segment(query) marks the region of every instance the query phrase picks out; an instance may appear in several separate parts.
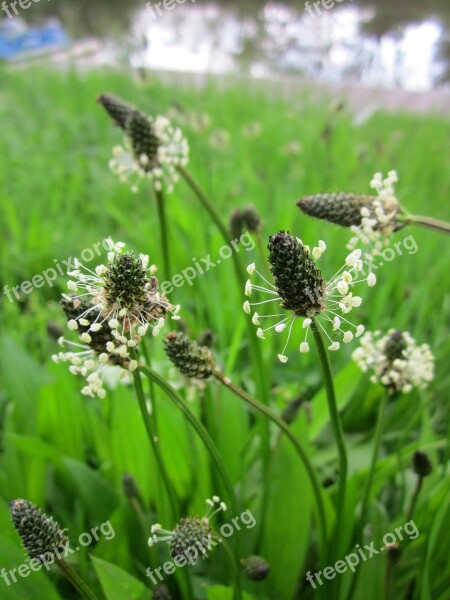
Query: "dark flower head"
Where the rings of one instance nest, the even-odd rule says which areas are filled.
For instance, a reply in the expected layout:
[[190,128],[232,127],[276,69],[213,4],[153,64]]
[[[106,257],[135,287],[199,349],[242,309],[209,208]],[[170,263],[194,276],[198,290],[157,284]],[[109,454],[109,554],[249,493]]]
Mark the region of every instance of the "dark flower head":
[[413,456],[413,470],[419,477],[423,478],[431,474],[433,468],[430,460],[427,454],[421,451],[416,451]]
[[215,362],[211,350],[206,346],[202,346],[191,340],[183,333],[170,332],[165,338],[164,343],[166,353],[171,362],[175,365],[182,374],[189,378],[206,379],[210,377],[215,367]]
[[[268,299],[256,302],[245,301],[243,307],[245,312],[251,315],[253,306],[259,311],[261,306],[268,303],[277,303],[283,312],[276,314],[253,313],[252,321],[257,327],[266,319],[276,319],[275,324],[257,329],[257,336],[264,340],[266,332],[282,333],[287,328],[288,334],[282,353],[278,354],[279,360],[284,364],[288,359],[285,353],[294,324],[301,317],[306,339],[299,344],[299,352],[309,352],[309,345],[307,339],[309,328],[315,318],[330,342],[329,350],[335,351],[340,348],[340,338],[345,343],[350,343],[355,336],[359,337],[364,331],[364,326],[351,323],[346,316],[352,309],[361,306],[362,298],[349,291],[358,283],[366,282],[369,287],[375,285],[377,277],[372,273],[362,278],[360,274],[363,269],[360,250],[355,250],[346,257],[345,264],[329,281],[325,281],[320,270],[315,266],[326,250],[326,243],[320,239],[318,245],[312,249],[297,238],[284,230],[269,238],[269,258],[270,268],[274,281],[274,285],[257,271],[254,262],[246,268],[250,277],[256,276],[263,281],[264,285],[255,285],[250,278],[245,284],[245,296],[251,296],[253,292],[264,293]],[[327,332],[319,320],[333,326],[332,338]]]
[[62,550],[66,545],[68,541],[67,536],[60,526],[53,518],[48,516],[29,501],[21,499],[17,499],[10,502],[10,512],[13,523],[31,559],[38,559],[44,562],[48,561],[58,551]]
[[134,154],[135,159],[140,163],[142,169],[146,172],[148,172],[158,165],[158,149],[161,144],[161,141],[156,134],[153,126],[149,119],[145,115],[138,111],[133,111],[129,116],[126,123],[126,131],[129,137]]
[[373,202],[378,199],[376,196],[359,195],[352,193],[325,193],[323,194],[308,195],[302,198],[297,202],[297,206],[305,213],[316,218],[325,220],[344,227],[359,226],[362,224],[361,208],[366,208],[374,215]]
[[190,550],[195,549],[197,552],[196,556],[206,557],[210,546],[210,539],[213,534],[210,524],[210,519],[219,512],[226,510],[226,505],[222,502],[218,496],[214,496],[206,501],[208,509],[204,517],[188,517],[181,519],[172,531],[163,529],[159,524],[153,525],[151,529],[151,536],[148,542],[150,546],[160,542],[168,542],[171,556],[175,559],[180,556],[185,557],[192,565],[193,554]]
[[324,308],[324,300],[325,284],[320,270],[316,268],[315,264],[306,248],[297,238],[285,231],[281,231],[269,238],[269,257],[270,269],[273,275],[276,289],[282,301],[281,306],[285,309],[294,312],[296,316],[311,317],[321,312]]
[[136,111],[135,107],[115,96],[111,94],[102,94],[97,99],[98,103],[102,105],[117,126],[126,131],[127,122],[129,117],[132,112]]

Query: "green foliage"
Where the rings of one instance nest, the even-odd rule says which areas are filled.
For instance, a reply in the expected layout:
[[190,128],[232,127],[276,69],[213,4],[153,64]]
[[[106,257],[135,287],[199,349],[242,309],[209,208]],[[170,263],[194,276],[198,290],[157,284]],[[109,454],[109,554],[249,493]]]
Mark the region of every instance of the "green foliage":
[[[346,191],[365,194],[374,171],[398,170],[398,198],[410,211],[449,220],[450,175],[447,158],[450,123],[431,115],[424,117],[378,113],[359,126],[349,113],[306,96],[284,101],[256,86],[186,90],[160,84],[156,79],[130,82],[130,76],[110,71],[81,73],[39,70],[0,71],[0,209],[0,269],[3,285],[14,287],[111,236],[136,252],[149,253],[151,263],[162,264],[155,199],[145,186],[135,196],[107,170],[112,147],[123,137],[94,99],[101,93],[113,92],[151,114],[168,113],[181,126],[191,145],[191,169],[227,223],[232,211],[253,203],[264,222],[261,234],[264,244],[278,229],[289,230],[310,245],[324,238],[329,249],[323,275],[328,280],[342,263],[350,232],[303,216],[294,203],[307,194]],[[59,348],[47,331],[49,322],[65,328],[58,302],[67,278],[58,275],[55,280],[11,302],[4,293],[1,298],[0,485],[0,568],[12,569],[25,561],[22,549],[7,516],[7,501],[19,497],[30,499],[68,528],[70,540],[109,519],[117,532],[113,540],[102,539],[70,558],[78,572],[107,600],[150,597],[150,584],[144,569],[161,565],[169,558],[165,546],[146,547],[151,525],[157,518],[171,530],[167,500],[132,389],[119,381],[103,401],[80,396],[82,382],[49,359]],[[408,228],[393,236],[402,252],[377,270],[379,285],[365,297],[360,319],[368,329],[407,328],[419,342],[428,342],[436,356],[437,377],[428,390],[403,396],[390,405],[369,507],[371,527],[362,541],[351,538],[369,462],[380,392],[349,362],[351,347],[331,356],[337,395],[349,448],[349,475],[345,547],[377,540],[403,523],[416,480],[410,464],[415,450],[427,451],[435,468],[425,481],[414,514],[420,537],[406,541],[394,578],[394,597],[403,597],[414,581],[413,600],[444,599],[448,584],[447,548],[442,531],[448,530],[448,422],[450,283],[445,237],[424,230]],[[231,392],[208,382],[204,388],[182,379],[166,358],[160,338],[149,339],[152,366],[188,400],[190,410],[205,423],[219,449],[243,511],[251,508],[258,526],[234,533],[230,546],[241,545],[242,555],[260,554],[270,563],[270,575],[264,583],[244,582],[244,598],[287,600],[318,597],[305,578],[306,572],[325,568],[317,562],[313,502],[308,479],[286,440],[271,428],[271,452],[264,476],[259,422]],[[264,381],[274,411],[280,412],[298,396],[311,402],[302,404],[292,430],[305,447],[326,487],[326,514],[330,529],[335,516],[337,460],[316,353],[299,356],[294,342],[287,366],[276,363],[279,340],[275,336],[260,343]],[[180,304],[187,333],[194,339],[207,328],[215,332],[213,355],[225,374],[254,394],[255,378],[249,356],[241,287],[235,282],[232,260],[224,261],[172,293],[169,300]],[[177,409],[157,390],[156,404],[161,452],[185,516],[203,515],[205,498],[225,490],[202,445]],[[172,269],[177,274],[208,254],[216,263],[223,241],[183,181],[167,199]],[[230,566],[221,548],[195,568],[188,567],[200,600],[232,599]],[[15,600],[40,597],[50,600],[77,598],[58,573],[40,571],[8,587],[0,580],[0,597]],[[364,563],[354,598],[381,598],[386,568],[383,555]],[[122,492],[122,476],[131,473],[140,493],[135,505]],[[260,261],[257,251],[239,246],[241,264]],[[220,129],[228,132],[229,142],[213,148],[210,139]],[[260,137],[244,136],[243,127],[256,121],[262,126]],[[352,578],[342,575],[341,598]],[[413,235],[418,251],[402,240]],[[230,523],[230,511],[219,517]]]

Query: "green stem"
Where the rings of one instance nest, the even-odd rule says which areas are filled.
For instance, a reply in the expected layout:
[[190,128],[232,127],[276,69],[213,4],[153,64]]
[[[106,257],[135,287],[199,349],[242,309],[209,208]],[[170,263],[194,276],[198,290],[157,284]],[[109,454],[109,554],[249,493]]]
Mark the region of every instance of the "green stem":
[[151,369],[144,365],[140,365],[140,370],[159,387],[163,390],[168,397],[172,400],[177,407],[184,415],[195,430],[203,442],[210,456],[217,468],[220,474],[230,499],[231,507],[235,515],[239,513],[239,505],[232,485],[227,473],[219,452],[218,451],[208,432],[204,427],[191,412],[179,395],[175,391],[161,376]]
[[321,550],[325,554],[327,543],[327,531],[325,513],[322,495],[320,485],[313,467],[309,458],[306,452],[283,420],[262,403],[248,394],[216,370],[212,372],[215,378],[254,409],[261,413],[278,426],[286,435],[294,447],[304,466],[310,481],[317,506],[317,518]]
[[164,277],[168,278],[171,274],[170,255],[169,247],[168,230],[166,213],[165,198],[162,191],[155,190],[155,194],[157,203],[157,207],[160,229],[162,251],[164,270]]
[[[187,419],[202,440],[222,479],[230,499],[230,503],[232,510],[235,515],[239,515],[239,505],[232,485],[220,455],[217,449],[204,426],[195,417],[172,387],[157,373],[145,365],[141,365],[140,370],[161,389],[165,392]],[[242,596],[240,585],[239,570],[236,577],[235,586],[234,600],[241,600]],[[236,549],[239,554],[240,543],[236,541]]]
[[61,569],[65,576],[68,580],[84,599],[89,600],[99,600],[97,596],[93,592],[86,583],[68,563],[64,559],[60,558],[56,558],[55,562],[57,566]]
[[387,390],[383,395],[379,408],[377,422],[374,437],[374,443],[371,461],[362,499],[359,522],[357,530],[357,538],[361,540],[362,532],[364,527],[370,494],[375,473],[382,438],[384,421],[387,404],[389,396]]
[[[246,319],[246,323],[256,385],[258,395],[265,404],[269,405],[269,395],[265,376],[266,370],[264,366],[252,325],[250,320]],[[183,167],[178,167],[179,172],[205,209],[208,214],[222,236],[224,241],[228,245],[230,242],[230,235],[215,207],[197,183]],[[261,425],[262,429],[263,451],[263,455],[264,465],[267,467],[270,457],[270,446],[269,433],[267,424],[264,420]],[[243,290],[247,278],[236,252],[232,252],[232,256],[234,263],[235,271],[238,282]]]
[[134,383],[142,416],[149,440],[153,450],[163,481],[169,500],[172,518],[173,522],[176,522],[178,514],[176,495],[167,472],[161,452],[158,439],[155,432],[152,420],[147,409],[142,383],[139,371],[137,369],[133,374]]
[[416,225],[432,230],[447,234],[450,234],[450,224],[446,222],[436,219],[430,217],[414,215],[408,215],[406,220],[407,224],[412,224]]
[[225,550],[228,556],[233,572],[233,579],[235,583],[234,587],[233,596],[233,600],[239,600],[242,598],[242,594],[240,578],[240,568],[235,556],[230,546],[226,540],[221,536],[221,543]]
[[408,521],[412,519],[417,500],[419,495],[422,488],[423,481],[423,477],[419,476],[418,477],[416,487],[412,496],[409,508],[407,512],[407,516],[406,521]]
[[330,546],[330,558],[333,558],[335,554],[339,557],[340,548],[344,534],[343,529],[345,522],[345,511],[347,468],[347,455],[342,426],[338,410],[329,358],[317,322],[313,319],[311,327],[317,347],[323,374],[328,406],[333,433],[337,446],[339,462],[339,471],[338,494],[337,509],[335,525],[333,535]]

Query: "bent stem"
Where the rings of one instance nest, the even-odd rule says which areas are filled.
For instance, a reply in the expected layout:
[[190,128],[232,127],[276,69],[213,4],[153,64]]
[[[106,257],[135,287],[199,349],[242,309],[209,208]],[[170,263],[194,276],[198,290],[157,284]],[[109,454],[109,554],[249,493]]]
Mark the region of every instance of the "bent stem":
[[72,585],[79,593],[81,597],[87,600],[99,600],[98,598],[86,583],[68,563],[64,559],[55,557],[55,564],[59,567],[67,579]]
[[254,409],[261,413],[274,423],[284,432],[294,447],[304,466],[310,481],[317,506],[317,520],[321,551],[325,557],[327,545],[327,531],[325,513],[322,495],[320,485],[311,462],[306,452],[283,420],[266,406],[248,394],[221,374],[218,370],[214,370],[213,375],[219,382],[225,386]]
[[[330,545],[330,558],[335,554],[339,557],[340,544],[343,538],[343,533],[342,529],[344,525],[347,471],[347,455],[342,426],[337,406],[332,374],[328,356],[319,327],[314,318],[311,327],[313,333],[319,356],[323,374],[328,406],[333,433],[337,446],[339,462],[339,474],[338,495],[336,519],[333,535],[334,539]],[[332,548],[335,548],[334,553]]]
[[424,216],[414,215],[408,215],[406,222],[408,224],[412,224],[416,225],[432,230],[447,234],[450,234],[450,224],[446,222],[433,218]]
[[171,275],[170,262],[170,258],[168,234],[168,230],[166,213],[165,198],[163,192],[159,190],[155,190],[159,223],[160,227],[161,243],[164,268],[164,277],[167,278]]
[[169,500],[171,515],[174,523],[177,521],[178,515],[178,503],[176,497],[175,491],[172,485],[164,463],[155,429],[151,418],[147,409],[141,378],[138,370],[133,372],[134,384],[142,416],[149,440],[153,450],[163,481]]
[[[204,426],[199,422],[172,387],[158,374],[150,368],[144,365],[140,365],[140,370],[163,391],[184,415],[195,430],[204,444],[211,458],[216,466],[224,484],[230,499],[230,503],[232,510],[235,515],[239,515],[239,505],[232,485],[220,455],[215,445]],[[235,600],[241,600],[242,596],[240,582],[240,575],[238,570],[235,580]],[[240,544],[237,541],[236,546],[238,553]]]
[[[230,235],[215,207],[197,183],[183,167],[179,166],[178,171],[196,196],[211,218],[227,245],[230,243]],[[246,318],[246,323],[255,379],[258,395],[267,406],[269,402],[269,396],[266,386],[265,371],[251,322]],[[262,431],[264,465],[267,467],[270,456],[270,448],[269,433],[267,424],[264,420],[261,425]],[[232,256],[236,275],[239,284],[243,290],[246,280],[246,276],[236,252],[232,252]]]
[[413,494],[411,500],[407,514],[406,521],[408,521],[412,519],[418,497],[421,491],[423,482],[423,477],[419,476],[418,475],[417,482],[417,483]]

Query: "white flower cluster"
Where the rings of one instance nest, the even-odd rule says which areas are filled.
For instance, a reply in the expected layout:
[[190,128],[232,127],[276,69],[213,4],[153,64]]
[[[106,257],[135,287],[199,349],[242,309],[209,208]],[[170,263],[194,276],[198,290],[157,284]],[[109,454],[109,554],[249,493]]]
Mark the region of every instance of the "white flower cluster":
[[[150,327],[153,336],[157,336],[165,324],[165,315],[170,312],[172,319],[177,320],[180,306],[173,306],[158,291],[157,279],[153,276],[156,270],[154,265],[148,267],[149,257],[141,254],[137,260],[132,254],[123,254],[124,243],[109,241],[108,264],[97,266],[94,272],[75,260],[75,269],[68,274],[75,279],[68,282],[68,287],[72,295],[63,294],[63,300],[67,305],[72,316],[68,321],[68,329],[79,332],[80,343],[71,342],[62,337],[59,341],[61,346],[70,346],[73,350],[57,354],[52,357],[55,362],[71,362],[70,372],[86,377],[87,385],[81,392],[86,395],[104,397],[105,393],[102,386],[107,365],[115,365],[132,372],[137,368],[138,364],[134,357],[135,350]],[[111,287],[115,280],[117,297],[111,297]]]
[[[319,314],[307,314],[302,323],[302,328],[306,330],[303,341],[299,344],[299,352],[304,353],[308,352],[310,348],[307,340],[313,316],[331,344],[327,347],[331,351],[336,351],[340,349],[340,342],[349,343],[356,337],[360,337],[364,331],[364,326],[360,324],[355,324],[348,320],[345,315],[361,305],[363,299],[359,296],[354,296],[350,290],[357,284],[364,282],[370,287],[376,285],[376,276],[371,272],[367,277],[359,278],[359,274],[362,270],[361,251],[357,249],[351,252],[346,258],[345,263],[332,279],[325,284],[322,300],[323,308]],[[254,291],[268,295],[268,299],[252,303],[246,301],[243,306],[244,312],[252,315],[252,323],[258,327],[257,334],[258,338],[265,339],[265,333],[281,333],[288,329],[288,335],[282,353],[278,354],[278,358],[283,364],[289,360],[285,353],[294,325],[301,317],[290,311],[280,308],[285,311],[275,314],[265,315],[252,311],[253,307],[273,302],[278,305],[282,303],[282,299],[274,286],[257,271],[254,262],[247,267],[247,271],[250,276],[256,275],[266,283],[269,287],[254,285],[250,279],[246,282],[245,291],[246,296],[251,296]],[[326,249],[325,241],[320,240],[317,246],[312,249],[297,238],[307,253],[317,260],[322,256]],[[260,326],[263,319],[274,319],[276,323],[264,328]],[[331,326],[331,336],[321,322]],[[317,294],[317,290],[309,290],[311,297]]]
[[119,177],[122,183],[132,183],[131,190],[138,193],[140,181],[145,179],[150,180],[157,191],[164,191],[171,193],[179,179],[177,171],[178,166],[185,167],[189,161],[189,145],[181,130],[173,127],[167,117],[159,116],[154,119],[151,117],[147,117],[158,142],[155,157],[150,157],[145,153],[136,158],[130,139],[126,137],[123,146],[119,145],[113,148],[113,157],[109,164],[111,171]]
[[[395,392],[409,393],[415,387],[421,389],[426,387],[434,378],[434,357],[428,344],[418,345],[408,332],[401,332],[391,329],[386,335],[382,335],[382,331],[368,332],[360,339],[360,347],[355,350],[352,356],[362,371],[371,373],[370,379],[372,383],[379,383]],[[400,343],[398,356],[392,356],[388,349],[394,335],[400,336]]]
[[351,229],[354,235],[348,243],[347,248],[351,251],[358,246],[362,246],[367,249],[364,255],[367,260],[382,253],[383,248],[389,245],[389,237],[396,227],[396,217],[401,209],[395,194],[394,184],[399,180],[395,170],[391,170],[385,179],[381,173],[375,174],[369,186],[377,192],[378,198],[373,201],[370,209],[364,206],[361,210],[361,225],[352,225]]

